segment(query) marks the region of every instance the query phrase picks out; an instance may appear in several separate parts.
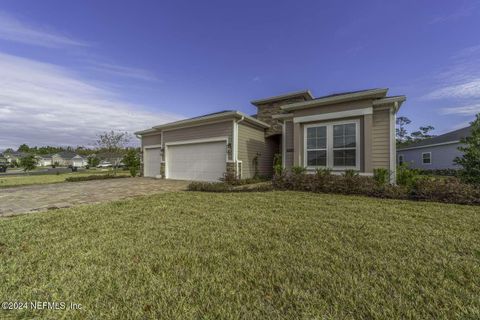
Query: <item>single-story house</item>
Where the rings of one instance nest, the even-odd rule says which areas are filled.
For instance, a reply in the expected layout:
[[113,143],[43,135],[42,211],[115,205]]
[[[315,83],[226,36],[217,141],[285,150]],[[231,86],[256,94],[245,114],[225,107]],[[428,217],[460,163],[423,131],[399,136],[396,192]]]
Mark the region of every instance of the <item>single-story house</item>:
[[86,166],[88,162],[87,159],[71,151],[63,151],[56,154],[52,155],[52,162],[53,164],[57,164],[60,166],[65,166],[82,167]]
[[24,157],[29,155],[28,153],[15,151],[16,152],[5,153],[4,156],[9,164],[13,162],[15,162],[19,163],[20,159]]
[[428,139],[424,140],[402,147],[398,148],[397,153],[397,161],[399,164],[403,163],[407,163],[410,168],[427,170],[442,169],[459,169],[459,166],[454,163],[454,159],[457,157],[461,157],[463,154],[458,148],[461,144],[460,140],[470,135],[471,126],[460,129]]
[[38,166],[51,166],[52,164],[52,156],[48,155],[38,155],[40,156],[36,156]]
[[[214,181],[222,177],[225,172],[230,172],[241,178],[249,178],[256,174],[268,176],[273,175],[273,160],[275,154],[281,154],[283,168],[289,169],[293,166],[301,166],[307,168],[308,172],[314,172],[318,168],[329,168],[336,172],[342,172],[348,169],[353,169],[364,175],[372,175],[375,168],[384,168],[394,173],[396,169],[395,118],[401,104],[406,100],[405,96],[387,96],[388,89],[371,89],[359,91],[341,93],[318,97],[314,97],[309,90],[256,100],[251,102],[257,109],[257,113],[254,117],[232,109],[156,126],[135,133],[141,140],[143,156],[143,174],[147,177],[160,177],[169,179]],[[391,174],[391,180],[395,180],[395,174]]]

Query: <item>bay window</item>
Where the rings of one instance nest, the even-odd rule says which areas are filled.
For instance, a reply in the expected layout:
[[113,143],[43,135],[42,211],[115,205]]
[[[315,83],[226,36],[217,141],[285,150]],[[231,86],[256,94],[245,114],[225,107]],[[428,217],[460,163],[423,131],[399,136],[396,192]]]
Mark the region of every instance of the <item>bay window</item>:
[[352,120],[350,121],[320,124],[305,125],[304,136],[305,138],[304,151],[305,166],[310,169],[325,167],[331,168],[337,170],[351,169],[360,170],[359,165],[360,161],[359,156],[359,120]]

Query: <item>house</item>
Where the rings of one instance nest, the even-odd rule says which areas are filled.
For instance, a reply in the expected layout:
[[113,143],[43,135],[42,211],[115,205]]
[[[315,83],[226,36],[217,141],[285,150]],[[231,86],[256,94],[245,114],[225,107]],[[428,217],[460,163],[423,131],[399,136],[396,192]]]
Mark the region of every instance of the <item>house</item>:
[[87,165],[87,159],[84,158],[74,152],[70,151],[63,151],[56,154],[52,155],[52,160],[51,160],[53,164],[57,164],[60,166],[65,166],[82,167],[86,165]]
[[471,127],[466,127],[448,133],[414,143],[404,147],[398,148],[397,153],[397,161],[399,164],[403,163],[407,163],[410,168],[427,170],[446,169],[460,169],[454,162],[454,158],[463,156],[463,153],[457,149],[461,145],[460,140],[470,135]]
[[22,158],[29,155],[28,153],[15,151],[13,152],[4,153],[4,157],[6,158],[8,163],[11,164],[12,162],[15,163],[15,162],[18,164],[21,158]]
[[[363,175],[372,175],[375,168],[385,168],[394,173],[396,169],[395,116],[402,103],[406,100],[405,96],[387,96],[388,89],[370,89],[366,90],[315,97],[308,90],[257,100],[251,102],[257,109],[257,113],[254,117],[232,109],[157,126],[135,133],[141,140],[143,155],[143,172],[145,177],[161,177],[170,179],[214,181],[223,176],[225,172],[229,172],[241,178],[249,178],[256,174],[268,176],[273,175],[273,159],[275,154],[281,154],[283,168],[290,169],[294,166],[306,167],[309,173],[318,168],[329,168],[339,173],[351,168]],[[391,174],[393,182],[396,174]]]
[[49,155],[37,155],[39,156],[35,156],[35,157],[37,161],[37,165],[45,167],[47,166],[51,166],[52,164],[52,157]]

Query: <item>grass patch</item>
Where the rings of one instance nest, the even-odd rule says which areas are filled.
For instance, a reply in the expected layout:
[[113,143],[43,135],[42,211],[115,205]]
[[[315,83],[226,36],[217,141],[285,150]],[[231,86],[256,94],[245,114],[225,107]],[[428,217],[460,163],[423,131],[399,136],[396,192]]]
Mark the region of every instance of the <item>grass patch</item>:
[[[73,177],[84,177],[93,175],[98,174],[104,174],[109,173],[104,171],[95,171],[89,170],[84,172],[76,172],[57,174],[33,175],[26,175],[4,176],[0,176],[0,188],[32,185],[43,184],[59,183],[66,182],[66,178]],[[117,172],[117,175],[129,175],[127,171]]]
[[178,192],[145,197],[99,205],[93,205],[34,214],[0,220],[0,301],[63,301],[83,304],[82,311],[0,311],[0,316],[67,318],[71,319],[100,318],[104,319],[139,318],[191,319],[195,318],[218,319],[300,318],[317,319],[478,319],[480,314],[480,214],[478,207],[379,199],[354,196],[328,195],[297,192],[221,193]]

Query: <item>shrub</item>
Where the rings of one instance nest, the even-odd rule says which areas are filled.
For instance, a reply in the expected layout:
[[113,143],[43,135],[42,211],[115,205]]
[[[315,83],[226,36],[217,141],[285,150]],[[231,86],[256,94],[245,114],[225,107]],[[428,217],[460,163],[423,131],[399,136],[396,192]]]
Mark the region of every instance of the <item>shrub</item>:
[[81,176],[73,177],[69,177],[65,179],[68,182],[79,182],[83,181],[100,180],[111,179],[126,178],[129,176],[120,176],[109,174],[104,175],[100,175],[96,174],[98,175]]
[[301,166],[293,166],[291,169],[292,173],[295,175],[302,175],[306,173],[306,168]]
[[410,169],[406,163],[403,163],[397,167],[397,184],[411,188],[415,183],[415,181],[419,178],[419,174],[417,170],[413,169]]
[[443,202],[447,203],[470,204],[480,204],[480,189],[470,184],[462,183],[459,179],[454,177],[445,179],[445,178],[440,179],[429,177],[425,177],[416,180],[411,193],[411,198],[418,200]]
[[390,172],[388,169],[382,168],[377,168],[373,170],[373,178],[378,186],[384,186],[388,184],[390,179]]
[[192,191],[214,192],[227,192],[232,190],[232,186],[227,184],[228,183],[220,182],[192,182],[188,185],[187,190]]
[[141,163],[140,158],[138,152],[134,149],[129,149],[123,158],[123,162],[128,169],[130,173],[132,177],[138,176],[137,175],[140,169],[140,165]]
[[265,184],[260,184],[251,186],[247,185],[235,186],[227,184],[223,182],[193,182],[188,185],[187,190],[190,191],[213,192],[259,192],[272,191],[273,189],[272,185],[264,183]]
[[327,168],[319,168],[315,170],[315,172],[317,176],[318,177],[322,177],[326,176],[331,175],[331,169]]
[[273,169],[274,175],[280,175],[284,174],[284,170],[285,171],[282,164],[282,158],[281,154],[277,153],[274,155],[273,164]]
[[438,176],[449,176],[456,177],[459,175],[459,171],[461,170],[453,169],[433,169],[427,170],[421,169],[416,171],[421,175]]
[[353,195],[362,195],[383,198],[446,202],[451,203],[480,205],[480,189],[470,185],[462,183],[459,179],[453,178],[448,179],[427,177],[411,179],[411,185],[391,185],[387,183],[384,184],[378,183],[388,181],[388,175],[383,171],[379,171],[376,178],[354,175],[341,175],[323,174],[307,175],[303,174],[299,175],[289,175],[275,176],[272,181],[273,188],[277,190],[286,190],[305,191]]
[[359,175],[358,172],[352,169],[347,169],[349,170],[345,170],[343,174],[345,178],[351,178],[355,177]]

